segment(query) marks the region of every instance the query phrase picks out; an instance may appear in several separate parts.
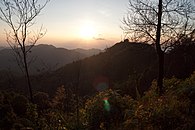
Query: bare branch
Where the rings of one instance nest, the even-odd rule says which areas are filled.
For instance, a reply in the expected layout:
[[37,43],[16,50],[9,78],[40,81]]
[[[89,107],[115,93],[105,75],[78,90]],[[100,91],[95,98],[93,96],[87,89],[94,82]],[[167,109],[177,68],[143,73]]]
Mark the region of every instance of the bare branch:
[[[161,32],[161,44],[165,44],[173,40],[173,38],[178,38],[181,33],[183,34],[187,34],[192,31],[195,27],[194,25],[195,17],[195,2],[194,2],[190,0],[164,0],[162,5],[162,11]],[[120,27],[128,34],[131,39],[139,39],[137,40],[143,42],[144,38],[146,41],[153,42],[155,41],[155,34],[157,27],[157,11],[158,5],[159,4],[154,1],[148,0],[129,0],[128,14],[124,17],[123,18],[122,22],[124,26]],[[143,38],[140,37],[143,36]]]
[[42,10],[46,5],[49,1],[50,0],[45,0],[45,2],[37,0],[2,0],[0,3],[0,19],[3,21],[10,27],[11,31],[7,32],[6,30],[6,34],[7,42],[15,54],[17,63],[19,64],[20,63],[19,67],[22,67],[24,72],[27,79],[28,84],[30,93],[31,101],[32,99],[32,92],[30,80],[28,67],[29,67],[27,60],[27,55],[28,53],[37,42],[40,39],[45,35],[46,31],[42,32],[43,27],[41,25],[41,27],[37,34],[31,34],[28,30],[34,23],[35,18],[39,15]]

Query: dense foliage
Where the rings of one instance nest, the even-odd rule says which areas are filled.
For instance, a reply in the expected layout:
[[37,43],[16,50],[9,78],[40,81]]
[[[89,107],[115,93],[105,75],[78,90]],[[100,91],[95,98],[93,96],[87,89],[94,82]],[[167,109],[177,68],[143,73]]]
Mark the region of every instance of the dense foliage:
[[[120,91],[109,89],[99,92],[95,95],[90,97],[79,98],[79,107],[77,107],[75,94],[69,90],[66,90],[64,86],[59,86],[54,97],[49,97],[47,93],[39,92],[34,95],[35,102],[31,103],[26,97],[17,93],[2,91],[0,94],[0,129],[23,129],[21,128],[29,129],[51,129],[72,130],[76,129],[93,130],[126,130],[133,129],[137,130],[142,129],[160,130],[169,129],[194,129],[195,127],[195,90],[195,73],[184,80],[178,79],[174,77],[169,79],[164,79],[165,89],[165,93],[159,97],[155,90],[157,88],[156,81],[153,81],[152,85],[148,91],[141,97],[137,94],[137,98],[134,99],[127,95],[121,95]],[[79,112],[79,117],[76,112],[78,108]],[[77,125],[76,123],[77,117],[79,121]]]

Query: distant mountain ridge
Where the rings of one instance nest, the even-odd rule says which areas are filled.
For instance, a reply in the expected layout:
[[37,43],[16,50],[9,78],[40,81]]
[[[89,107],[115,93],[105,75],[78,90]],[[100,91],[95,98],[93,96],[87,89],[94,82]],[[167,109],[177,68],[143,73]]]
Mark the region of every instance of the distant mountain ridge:
[[[41,91],[49,93],[52,96],[58,87],[63,85],[65,87],[74,91],[78,88],[79,93],[81,96],[92,95],[100,91],[98,90],[103,90],[104,87],[122,91],[122,94],[128,94],[135,97],[137,92],[143,94],[150,87],[153,80],[157,79],[158,71],[158,60],[155,48],[151,45],[143,43],[135,43],[126,41],[120,42],[100,53],[80,60],[76,60],[61,67],[53,71],[47,71],[39,75],[31,76],[32,84],[34,91]],[[165,53],[165,77],[172,77],[187,78],[195,69],[195,44],[191,44],[189,45],[180,45],[167,53]],[[27,91],[25,90],[26,86],[23,77],[14,78],[10,73],[4,72],[0,72],[0,89],[12,89],[24,91],[24,95]],[[56,47],[51,46],[47,47],[41,46],[45,49],[40,49],[46,52]],[[65,52],[69,52],[70,50],[58,48],[58,53]],[[47,57],[56,57],[53,52],[49,51]],[[82,55],[79,53],[74,51],[70,54],[77,54]],[[30,53],[35,53],[36,48]],[[84,51],[81,49],[77,49],[77,51]],[[78,59],[77,55],[72,55]],[[64,58],[63,56],[60,58]]]
[[93,48],[92,49],[88,49],[76,48],[78,49],[73,49],[73,51],[77,52],[86,56],[87,57],[89,57],[100,53],[101,51],[102,53],[102,50]]
[[[102,51],[101,50],[95,49],[88,49],[90,50],[80,49],[70,50],[63,48],[56,48],[55,46],[51,45],[44,44],[41,44],[34,46],[31,50],[28,55],[29,57],[28,59],[32,60],[32,62],[30,65],[30,70],[32,74],[48,71],[54,70],[65,65],[74,61],[88,57],[94,55],[95,55]],[[20,71],[15,58],[13,50],[9,49],[3,49],[3,47],[0,51],[0,70],[6,69],[9,70],[18,72]]]
[[0,51],[7,48],[8,47],[0,46]]

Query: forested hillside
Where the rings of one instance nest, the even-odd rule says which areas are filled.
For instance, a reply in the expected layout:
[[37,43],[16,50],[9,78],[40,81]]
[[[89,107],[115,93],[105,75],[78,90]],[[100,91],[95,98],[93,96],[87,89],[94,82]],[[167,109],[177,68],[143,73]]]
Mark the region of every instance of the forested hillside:
[[[186,129],[190,129],[194,128],[194,99],[195,95],[194,74],[190,76],[193,72],[195,66],[194,57],[194,43],[190,44],[184,44],[175,46],[172,50],[167,51],[165,57],[166,79],[164,80],[165,88],[165,92],[161,97],[156,93],[157,61],[155,50],[152,45],[141,43],[133,43],[125,41],[116,44],[110,48],[108,48],[100,54],[71,63],[55,71],[45,73],[35,76],[31,76],[34,96],[34,103],[32,104],[28,99],[28,92],[22,77],[14,77],[14,75],[7,74],[6,72],[2,73],[2,80],[7,75],[7,79],[0,82],[1,88],[0,99],[1,107],[0,111],[1,117],[0,126],[5,129],[31,127],[35,129],[41,128],[50,129],[48,128],[61,129],[76,129],[76,128],[93,130],[104,129],[128,130],[129,129],[175,129],[179,128]],[[173,77],[181,78],[178,79]]]
[[[150,45],[143,43],[133,43],[126,41],[118,43],[99,54],[82,60],[76,61],[58,69],[56,71],[44,73],[36,76],[32,76],[31,78],[33,82],[34,91],[43,91],[53,95],[57,87],[63,85],[67,88],[71,88],[75,91],[75,87],[79,85],[79,94],[83,96],[88,95],[92,95],[98,92],[95,83],[99,79],[107,88],[118,89],[124,94],[128,94],[134,97],[137,90],[142,94],[151,86],[151,82],[155,79],[157,79],[157,59],[155,50],[152,45]],[[166,53],[165,58],[165,71],[166,77],[170,77],[174,76],[180,78],[187,78],[192,74],[195,69],[194,50],[194,44],[188,44],[184,45],[180,45],[176,46],[171,50]],[[22,82],[23,78],[22,77],[14,78],[14,74],[4,72],[3,80],[0,85],[3,86],[0,88],[18,89],[16,90],[24,91],[25,86],[25,82]]]

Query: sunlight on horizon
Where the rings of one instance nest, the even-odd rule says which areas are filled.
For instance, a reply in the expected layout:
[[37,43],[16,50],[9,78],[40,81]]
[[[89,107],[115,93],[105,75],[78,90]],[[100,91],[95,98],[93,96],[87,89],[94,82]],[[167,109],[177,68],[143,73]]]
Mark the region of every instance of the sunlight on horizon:
[[[120,0],[122,1],[114,0],[106,0],[108,1],[100,0],[101,1],[83,0],[82,2],[74,0],[70,1],[57,0],[55,1],[50,1],[46,7],[45,7],[41,13],[41,15],[36,18],[35,23],[30,30],[35,31],[43,25],[43,26],[47,31],[46,35],[36,43],[39,44],[51,44],[58,47],[71,48],[99,48],[103,49],[116,43],[116,42],[120,42],[122,31],[120,28],[121,20],[124,15],[126,11],[126,6],[129,0]],[[5,30],[10,31],[9,27],[2,21],[0,21],[1,28],[0,29],[0,46],[7,46],[6,39]]]
[[91,38],[95,37],[96,34],[97,36],[97,28],[96,30],[95,25],[91,24],[93,23],[87,22],[82,25],[81,26],[79,29],[80,34],[79,34],[81,38],[88,40],[93,39]]

